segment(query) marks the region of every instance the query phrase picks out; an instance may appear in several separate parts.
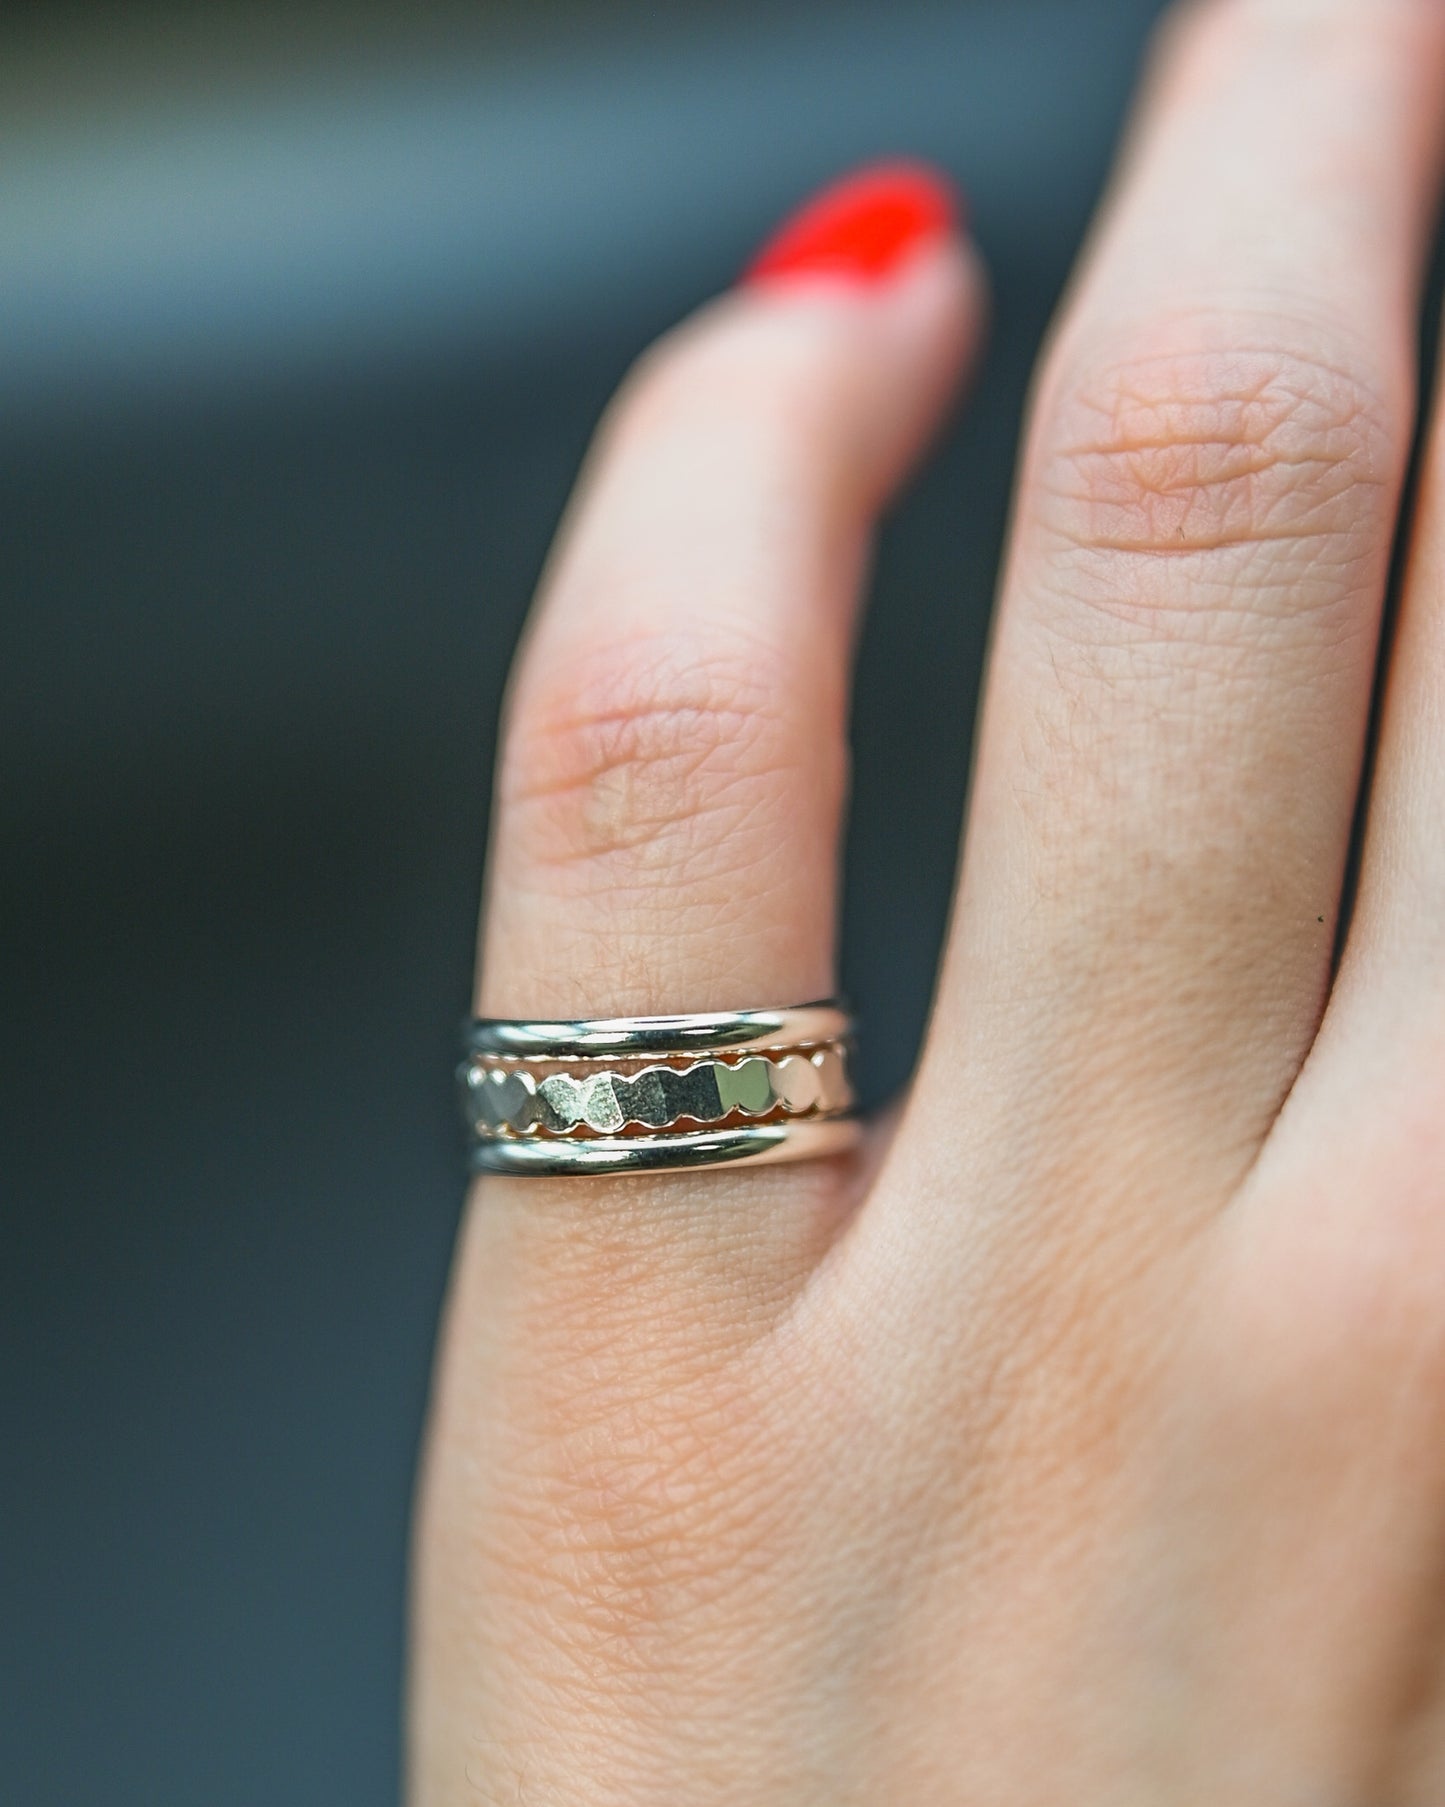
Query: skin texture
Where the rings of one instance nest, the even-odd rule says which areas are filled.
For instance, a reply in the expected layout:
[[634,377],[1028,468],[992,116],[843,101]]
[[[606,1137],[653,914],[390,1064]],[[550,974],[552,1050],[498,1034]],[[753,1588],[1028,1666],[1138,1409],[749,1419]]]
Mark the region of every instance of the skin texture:
[[[635,1181],[488,1181],[471,1199],[446,1319],[418,1518],[409,1792],[412,1805],[994,1807],[1436,1807],[1445,1797],[1445,451],[1428,450],[1371,791],[1360,893],[1339,973],[1331,962],[1377,660],[1380,609],[1416,408],[1415,323],[1445,134],[1445,9],[1435,0],[1207,0],[1168,20],[1118,175],[1038,377],[1001,597],[954,919],[926,1050],[900,1118],[856,1162]],[[947,407],[978,340],[983,280],[969,245],[926,246],[884,282],[791,279],[727,296],[645,356],[603,425],[518,660],[505,733],[477,1003],[489,1015],[599,1015],[790,1002],[830,991],[849,653],[874,522]]]

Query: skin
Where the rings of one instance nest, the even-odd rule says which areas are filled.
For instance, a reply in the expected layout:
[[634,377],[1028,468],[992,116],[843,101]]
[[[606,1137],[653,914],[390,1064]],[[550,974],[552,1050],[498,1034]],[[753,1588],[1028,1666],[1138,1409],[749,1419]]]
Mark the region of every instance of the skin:
[[[1339,971],[1331,960],[1377,663],[1381,604],[1416,411],[1416,309],[1445,148],[1445,8],[1435,0],[1206,0],[1168,21],[1118,175],[1038,377],[1002,588],[956,906],[930,1033],[910,1097],[859,1161],[637,1181],[487,1181],[470,1202],[446,1318],[418,1521],[409,1766],[413,1807],[731,1806],[1438,1807],[1445,1785],[1445,428],[1431,428],[1370,791],[1361,886]],[[519,655],[505,733],[477,1005],[498,1015],[606,1015],[790,1002],[830,991],[849,650],[874,522],[948,405],[978,339],[982,284],[972,248],[946,244],[867,292],[825,280],[761,286],[722,299],[645,356],[604,423]]]

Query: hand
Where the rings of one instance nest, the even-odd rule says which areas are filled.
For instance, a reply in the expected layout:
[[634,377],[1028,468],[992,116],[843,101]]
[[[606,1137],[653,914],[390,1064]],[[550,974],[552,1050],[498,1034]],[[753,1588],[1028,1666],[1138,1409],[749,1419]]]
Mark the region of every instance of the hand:
[[[1341,970],[1331,964],[1371,703],[1381,608],[1416,405],[1415,317],[1445,138],[1445,8],[1435,0],[1212,0],[1170,24],[1128,154],[1039,378],[1001,597],[958,900],[926,1048],[906,1105],[861,1161],[634,1179],[489,1180],[470,1203],[447,1320],[419,1529],[411,1746],[415,1806],[748,1807],[1165,1807],[1436,1807],[1445,1797],[1445,461],[1432,434],[1369,794],[1362,881]],[[795,1003],[830,991],[848,653],[872,524],[953,393],[978,331],[981,277],[925,177],[900,172],[835,192],[789,229],[746,283],[648,354],[604,426],[519,660],[505,736],[478,1006],[488,1014],[590,1016]]]

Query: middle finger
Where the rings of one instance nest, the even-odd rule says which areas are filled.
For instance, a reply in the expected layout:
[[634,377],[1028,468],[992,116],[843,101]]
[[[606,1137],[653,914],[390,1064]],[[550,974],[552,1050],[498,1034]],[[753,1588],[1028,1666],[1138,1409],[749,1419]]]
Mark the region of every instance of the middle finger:
[[1315,1030],[1327,978],[1373,675],[1378,619],[1414,412],[1418,289],[1440,165],[1445,12],[1434,0],[1215,0],[1186,12],[1167,33],[1137,136],[1039,387],[991,671],[960,900],[928,1056],[910,1107],[919,1126],[944,1126],[972,1179],[1003,1153],[1009,1182],[1089,1220],[1070,1175],[1088,1174],[1103,1196],[1216,1205],[1250,1164]]

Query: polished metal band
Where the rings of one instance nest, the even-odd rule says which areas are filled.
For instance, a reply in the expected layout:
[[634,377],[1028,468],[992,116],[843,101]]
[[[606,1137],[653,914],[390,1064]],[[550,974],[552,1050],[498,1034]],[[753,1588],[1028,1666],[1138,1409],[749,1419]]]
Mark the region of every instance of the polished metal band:
[[478,1019],[469,1024],[459,1080],[476,1169],[522,1174],[597,1174],[673,1170],[681,1167],[784,1161],[836,1153],[853,1144],[859,1132],[847,1067],[853,1026],[847,1011],[828,1001],[790,1009],[562,1022]]

